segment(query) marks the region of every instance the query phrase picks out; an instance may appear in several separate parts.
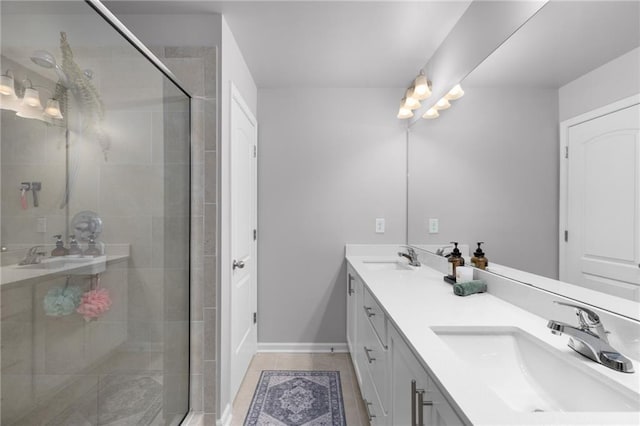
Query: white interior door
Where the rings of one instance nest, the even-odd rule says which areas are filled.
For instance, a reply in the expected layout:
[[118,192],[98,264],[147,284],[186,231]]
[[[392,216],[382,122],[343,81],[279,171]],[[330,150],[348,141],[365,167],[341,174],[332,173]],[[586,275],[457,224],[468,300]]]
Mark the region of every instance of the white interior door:
[[633,300],[640,300],[640,105],[637,104],[570,127],[568,133],[567,218],[568,233],[566,267],[567,276],[562,278],[570,282]]
[[249,109],[236,89],[232,87],[231,116],[231,251],[233,264],[231,288],[231,354],[230,358],[231,368],[230,376],[231,396],[236,395],[251,360],[257,349],[257,333],[256,316],[257,308],[256,245],[254,230],[256,229],[257,205],[257,123]]

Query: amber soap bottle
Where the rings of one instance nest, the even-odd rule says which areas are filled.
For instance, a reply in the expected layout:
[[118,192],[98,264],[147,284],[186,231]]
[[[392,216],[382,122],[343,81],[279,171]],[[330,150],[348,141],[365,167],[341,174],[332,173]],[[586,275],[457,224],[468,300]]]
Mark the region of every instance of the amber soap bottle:
[[473,256],[470,261],[471,265],[479,269],[485,270],[488,264],[488,260],[485,256],[485,254],[480,246],[485,242],[477,242],[478,247],[475,251]]

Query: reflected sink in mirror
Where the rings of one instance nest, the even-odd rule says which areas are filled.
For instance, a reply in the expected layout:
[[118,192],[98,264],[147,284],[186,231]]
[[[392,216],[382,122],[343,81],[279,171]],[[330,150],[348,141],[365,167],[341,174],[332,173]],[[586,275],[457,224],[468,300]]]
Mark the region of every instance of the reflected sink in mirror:
[[432,327],[433,331],[465,362],[469,364],[485,383],[508,405],[514,410],[522,412],[537,412],[556,411],[569,412],[616,411],[620,412],[640,410],[640,400],[639,395],[608,378],[579,363],[575,357],[562,352],[516,327]]
[[412,267],[404,263],[397,261],[363,261],[366,268],[375,271],[388,271],[397,270],[402,271],[413,270]]
[[50,270],[56,272],[69,271],[70,274],[82,274],[80,275],[102,273],[106,268],[106,256],[93,257],[69,256],[52,257],[41,259],[39,263],[20,265],[15,265],[15,269]]

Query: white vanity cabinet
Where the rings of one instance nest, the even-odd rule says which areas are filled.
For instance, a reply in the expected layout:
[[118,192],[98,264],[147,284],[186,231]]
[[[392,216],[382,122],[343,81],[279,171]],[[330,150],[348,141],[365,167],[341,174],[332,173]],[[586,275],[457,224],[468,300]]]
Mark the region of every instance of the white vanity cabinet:
[[361,279],[349,264],[347,272],[347,340],[363,399],[368,412],[371,425],[388,425],[389,398],[388,394],[389,388],[386,382],[388,378],[388,352],[386,339],[387,331],[387,325],[385,315],[381,308],[368,292]]
[[347,271],[347,342],[371,425],[401,426],[456,425],[464,423],[447,401],[440,390],[416,357],[400,333],[389,320],[385,311],[352,266],[348,263]]
[[391,365],[390,385],[392,398],[391,403],[391,420],[390,425],[397,426],[425,426],[429,425],[446,426],[460,425],[465,424],[457,415],[435,383],[419,362],[400,334],[394,327],[389,326],[389,349]]

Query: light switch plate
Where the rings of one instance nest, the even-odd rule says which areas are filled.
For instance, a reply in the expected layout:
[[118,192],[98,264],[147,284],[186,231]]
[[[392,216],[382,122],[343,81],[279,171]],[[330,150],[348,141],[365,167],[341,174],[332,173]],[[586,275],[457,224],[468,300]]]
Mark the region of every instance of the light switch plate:
[[375,227],[375,232],[378,233],[384,233],[385,231],[385,219],[383,218],[376,218]]
[[46,233],[47,231],[47,221],[46,217],[39,217],[41,218],[37,218],[36,228],[38,233]]
[[429,232],[430,234],[434,234],[439,233],[439,219],[435,218],[429,218],[428,222]]

